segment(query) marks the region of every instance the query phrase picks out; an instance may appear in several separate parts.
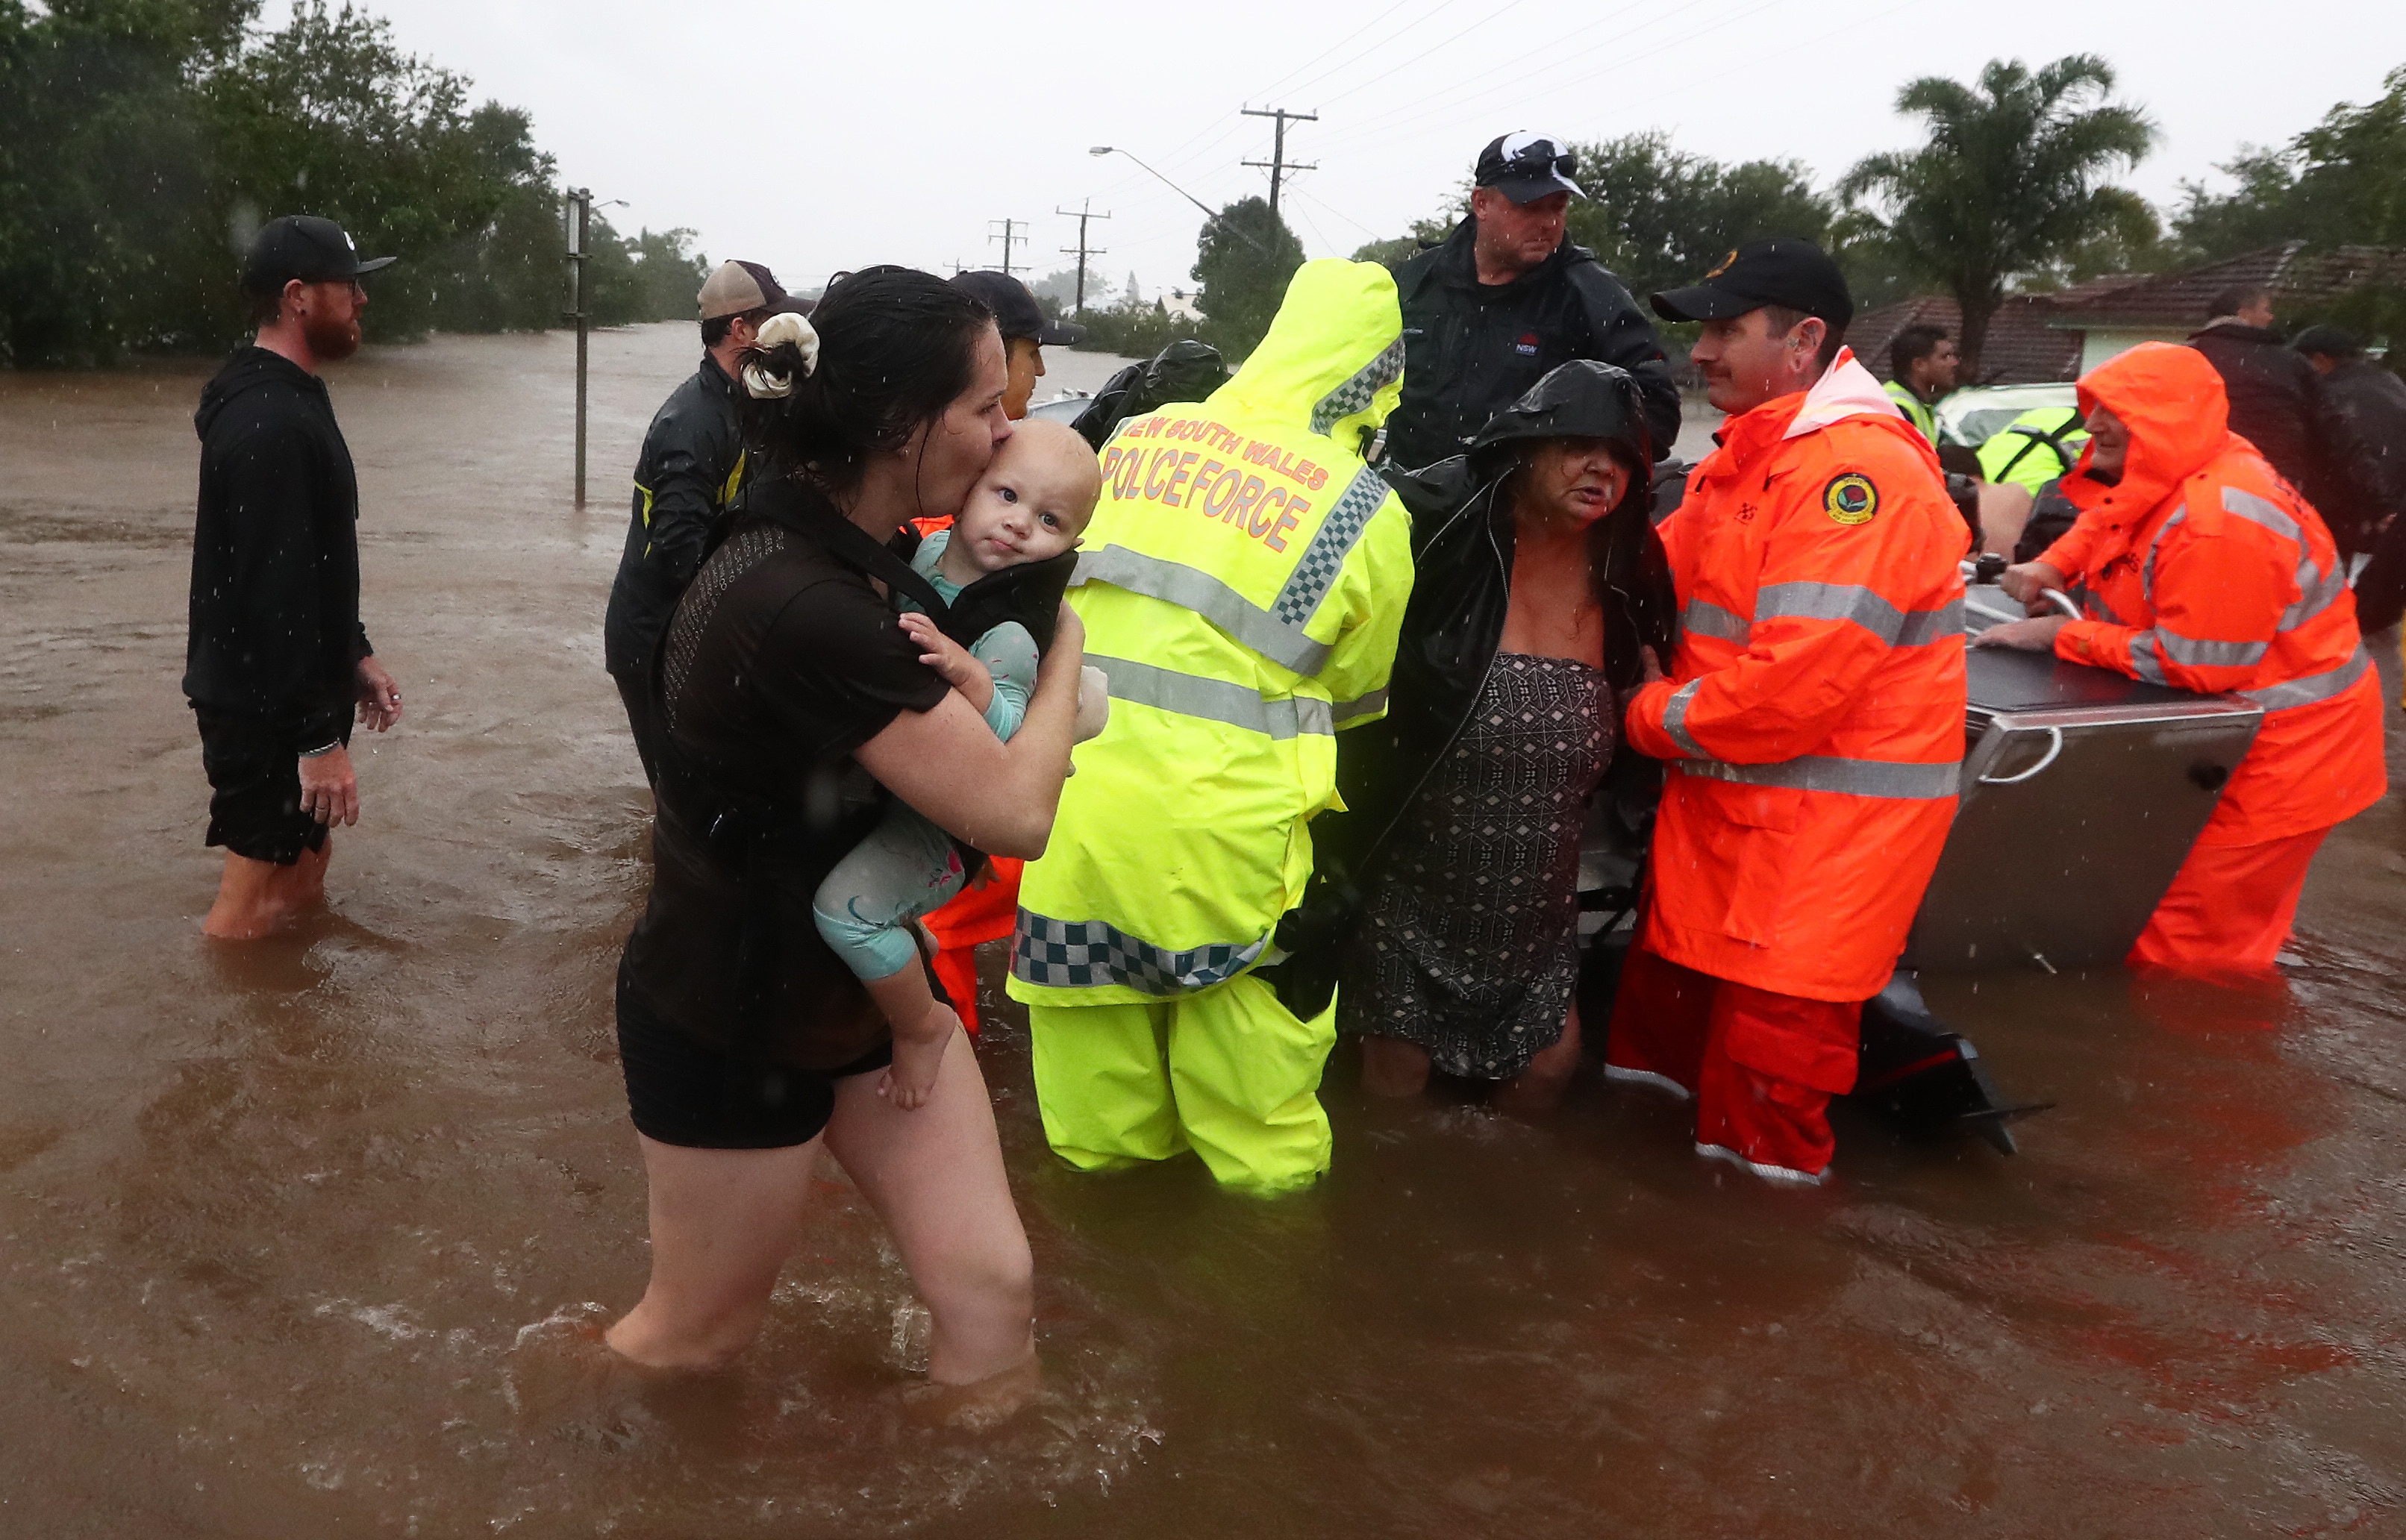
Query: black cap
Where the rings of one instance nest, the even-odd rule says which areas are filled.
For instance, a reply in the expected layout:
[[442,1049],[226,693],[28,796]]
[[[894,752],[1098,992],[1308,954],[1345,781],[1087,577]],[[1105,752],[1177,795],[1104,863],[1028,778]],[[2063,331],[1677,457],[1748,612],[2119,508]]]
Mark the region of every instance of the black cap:
[[2322,323],[2305,328],[2290,343],[2292,349],[2302,355],[2319,355],[2336,360],[2353,359],[2364,352],[2364,342],[2355,332],[2340,325]]
[[1474,173],[1475,186],[1495,188],[1516,204],[1524,205],[1559,191],[1583,198],[1583,190],[1571,178],[1577,169],[1577,158],[1558,138],[1521,130],[1492,141],[1480,153]]
[[1771,236],[1742,244],[1695,285],[1650,295],[1649,304],[1660,316],[1669,320],[1687,321],[1731,318],[1767,305],[1777,305],[1824,319],[1833,327],[1843,327],[1853,318],[1854,307],[1845,278],[1834,261],[1816,244],[1794,236]]
[[392,264],[394,258],[361,259],[349,235],[334,221],[318,217],[290,215],[270,219],[256,235],[243,263],[241,284],[246,292],[262,296],[279,293],[289,281],[314,283],[352,279]]
[[949,281],[984,303],[995,314],[1002,339],[1028,338],[1042,346],[1071,346],[1083,339],[1086,330],[1081,325],[1054,321],[1046,317],[1027,286],[1014,276],[994,271],[969,271],[957,274]]

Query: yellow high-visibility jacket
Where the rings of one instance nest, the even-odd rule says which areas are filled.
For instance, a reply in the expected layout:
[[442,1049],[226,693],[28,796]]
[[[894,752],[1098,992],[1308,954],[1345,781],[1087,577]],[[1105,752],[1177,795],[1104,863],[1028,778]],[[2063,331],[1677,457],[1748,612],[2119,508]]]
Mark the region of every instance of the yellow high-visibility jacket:
[[1208,400],[1126,420],[1101,452],[1105,490],[1084,539],[1069,599],[1085,626],[1086,661],[1108,673],[1112,708],[1105,733],[1079,748],[1046,853],[1024,870],[1009,992],[1022,1001],[1064,1005],[1142,1002],[1213,986],[1262,961],[1280,916],[1301,897],[1312,868],[1308,820],[1335,802],[1336,730],[1380,717],[1412,575],[1408,514],[1356,451],[1399,399],[1404,356],[1396,288],[1380,265],[1323,259],[1300,268],[1267,334],[1236,376]]

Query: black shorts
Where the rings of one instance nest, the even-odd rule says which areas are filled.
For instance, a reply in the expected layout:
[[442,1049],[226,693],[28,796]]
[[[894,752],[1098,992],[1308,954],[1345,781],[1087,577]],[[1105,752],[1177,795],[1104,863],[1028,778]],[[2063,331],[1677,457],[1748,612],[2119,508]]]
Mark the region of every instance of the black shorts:
[[[327,827],[302,810],[298,756],[284,738],[248,719],[204,710],[196,712],[205,772],[213,789],[205,843],[248,858],[290,867],[304,852],[323,849]],[[340,736],[347,746],[350,731],[347,725]]]
[[801,1145],[819,1136],[832,1116],[838,1080],[883,1070],[891,1061],[890,1038],[849,1066],[825,1072],[733,1056],[700,1044],[659,1016],[631,988],[623,964],[616,989],[617,1037],[632,1120],[640,1134],[662,1143],[687,1148],[726,1149],[774,1149]]

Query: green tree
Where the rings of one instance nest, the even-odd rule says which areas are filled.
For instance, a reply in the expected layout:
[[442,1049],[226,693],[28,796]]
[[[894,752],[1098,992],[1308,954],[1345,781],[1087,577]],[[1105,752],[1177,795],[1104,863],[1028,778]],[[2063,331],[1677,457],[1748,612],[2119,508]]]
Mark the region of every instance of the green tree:
[[1961,306],[1963,374],[1975,380],[1987,330],[2014,276],[2054,269],[2102,238],[2143,247],[2155,239],[2156,216],[2144,199],[2102,180],[2113,170],[2134,165],[2149,149],[2154,130],[2140,109],[2111,101],[2116,78],[2109,64],[2095,56],[2074,54],[2032,72],[2018,61],[1991,61],[1973,87],[1938,76],[1912,80],[1897,95],[1898,111],[1923,119],[1929,137],[1920,149],[1867,156],[1840,181],[1839,192],[1857,212],[1856,232],[1882,247],[1903,268],[1946,287]]
[[2289,239],[2303,239],[2322,247],[2351,244],[2406,246],[2406,65],[2386,77],[2385,95],[2366,105],[2338,104],[2316,124],[2277,149],[2250,149],[2221,169],[2239,183],[2231,192],[2215,194],[2196,183],[2185,184],[2185,203],[2173,219],[2175,238],[2185,254],[2202,261],[2220,258]]
[[1198,256],[1190,275],[1199,285],[1196,303],[1206,318],[1201,338],[1219,347],[1233,363],[1249,354],[1266,332],[1281,302],[1289,280],[1306,258],[1300,242],[1260,196],[1233,202],[1205,222],[1198,242]]
[[1573,147],[1578,158],[1578,178],[1590,196],[1572,203],[1568,222],[1569,238],[1591,250],[1637,295],[1691,281],[1721,261],[1732,248],[1749,239],[1776,233],[1825,242],[1834,211],[1830,199],[1814,189],[1804,166],[1794,161],[1754,161],[1729,165],[1676,148],[1662,133],[1646,133]]

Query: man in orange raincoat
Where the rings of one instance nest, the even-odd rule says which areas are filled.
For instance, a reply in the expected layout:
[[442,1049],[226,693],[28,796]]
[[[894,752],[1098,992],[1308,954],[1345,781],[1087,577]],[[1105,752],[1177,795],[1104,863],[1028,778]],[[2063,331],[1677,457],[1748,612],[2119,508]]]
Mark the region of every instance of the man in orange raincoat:
[[2311,859],[2333,826],[2375,802],[2385,791],[2380,685],[2359,635],[2345,567],[2321,517],[2244,438],[2229,433],[2223,379],[2196,349],[2150,342],[2107,361],[2080,380],[2080,403],[2092,435],[2090,447],[2060,487],[2081,511],[2077,523],[2033,562],[2008,570],[2003,586],[2031,604],[2049,586],[2075,593],[2089,619],[2034,618],[1991,629],[1978,644],[2022,647],[2192,691],[2240,693],[2265,708],[2261,728],[2128,961],[2194,972],[2270,970],[2287,938]]
[[1683,505],[1660,527],[1682,610],[1670,675],[1635,690],[1626,709],[1627,742],[1670,766],[1652,846],[1641,932],[1627,962],[1607,1037],[1606,1076],[1695,1096],[1697,1150],[1776,1180],[1818,1184],[1833,1151],[1826,1103],[1855,1083],[1861,1005],[1888,982],[1951,823],[1964,740],[1966,698],[1960,563],[1967,542],[1931,446],[1839,342],[1853,304],[1836,266],[1812,244],[1781,236],[1743,246],[1699,285],[1651,297],[1660,315],[1704,324],[1691,356],[1725,413],[1720,449],[1691,474]]

